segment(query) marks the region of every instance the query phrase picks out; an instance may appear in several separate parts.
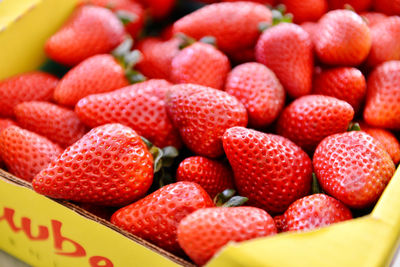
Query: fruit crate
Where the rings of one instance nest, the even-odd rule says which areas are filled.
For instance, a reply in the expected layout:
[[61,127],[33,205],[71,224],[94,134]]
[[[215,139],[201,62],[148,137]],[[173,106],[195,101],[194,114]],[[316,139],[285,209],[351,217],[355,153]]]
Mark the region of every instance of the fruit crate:
[[[189,261],[173,255],[135,236],[117,228],[107,221],[96,216],[67,201],[53,200],[34,192],[30,184],[0,169],[0,249],[34,266],[193,266]],[[209,262],[208,266],[370,266],[389,266],[399,243],[400,225],[400,168],[399,168],[374,209],[369,215],[313,231],[301,233],[284,233],[272,237],[262,238],[241,243],[229,243]],[[45,59],[43,48],[44,41],[61,26],[76,4],[76,0],[2,0],[0,4],[0,57],[5,64],[0,64],[0,79],[22,72],[38,68]]]

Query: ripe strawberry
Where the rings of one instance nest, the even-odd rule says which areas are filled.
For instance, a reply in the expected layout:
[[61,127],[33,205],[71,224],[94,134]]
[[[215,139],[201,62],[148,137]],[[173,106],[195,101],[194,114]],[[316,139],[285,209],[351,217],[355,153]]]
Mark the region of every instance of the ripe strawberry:
[[141,61],[135,66],[142,74],[149,78],[154,78],[170,80],[171,66],[171,61],[179,51],[179,46],[180,42],[178,38],[173,38],[167,41],[162,41],[161,39],[153,37],[147,37],[140,41],[137,46],[137,49],[142,52],[143,57]]
[[295,23],[302,23],[308,21],[316,21],[324,14],[328,11],[328,5],[327,0],[305,0],[301,1],[295,0],[281,0],[281,3],[285,5],[287,13],[293,14],[293,19]]
[[286,231],[285,230],[285,219],[284,214],[280,215],[277,215],[273,217],[275,224],[277,228],[278,233]]
[[120,124],[107,124],[93,129],[74,144],[66,149],[57,159],[53,160],[49,166],[36,175],[32,182],[34,190],[39,193],[54,198],[72,200],[78,202],[109,206],[118,206],[125,205],[142,197],[152,184],[153,176],[153,159],[145,144],[137,133],[131,129]]
[[169,114],[175,126],[178,128],[183,141],[187,147],[199,155],[214,158],[223,155],[222,141],[222,137],[225,131],[230,128],[236,126],[247,126],[247,115],[245,107],[234,97],[225,92],[208,87],[190,84],[181,84],[172,87],[167,98],[167,106]]
[[259,22],[272,22],[272,15],[269,9],[261,4],[248,2],[234,2],[230,3],[219,3],[208,5],[193,12],[180,19],[174,23],[174,33],[180,32],[196,39],[199,39],[205,36],[214,36],[217,41],[218,48],[225,52],[238,51],[242,49],[247,49],[254,46],[260,34],[258,27]]
[[272,123],[278,116],[283,108],[285,100],[285,92],[278,79],[272,71],[263,65],[258,63],[245,63],[234,68],[230,73],[226,81],[225,90],[228,94],[235,96],[247,109],[250,126],[260,128],[265,127]]
[[361,12],[360,15],[361,16],[365,19],[367,20],[368,25],[370,28],[374,26],[376,24],[386,19],[387,17],[385,14],[377,12]]
[[260,209],[252,207],[218,207],[216,208],[207,208],[198,210],[190,214],[181,221],[178,228],[178,240],[180,245],[189,257],[198,265],[203,265],[207,263],[219,249],[229,242],[239,242],[255,238],[268,236],[276,234],[277,230],[273,219],[268,213]]
[[328,0],[330,10],[331,9],[342,9],[346,8],[346,5],[350,5],[356,12],[359,12],[369,10],[372,5],[372,1],[374,0]]
[[400,15],[400,0],[374,0],[373,7],[375,11],[381,12],[387,15]]
[[27,181],[32,181],[33,177],[48,165],[48,164],[62,153],[62,149],[56,144],[46,138],[29,131],[16,126],[9,126],[0,133],[0,156],[3,160],[11,173]]
[[186,181],[193,182],[197,183],[202,186],[207,193],[213,198],[219,193],[226,189],[234,189],[233,180],[233,176],[232,172],[229,167],[215,160],[213,160],[203,157],[197,156],[187,158],[180,163],[176,175],[177,181]]
[[314,22],[305,22],[300,25],[302,29],[308,33],[312,41],[313,42],[314,42],[315,34],[318,27],[318,23]]
[[165,104],[166,94],[171,84],[164,80],[158,80],[154,79],[132,85],[113,92],[90,95],[80,100],[76,105],[75,110],[79,117],[83,122],[91,127],[96,127],[108,123],[120,123],[130,127],[159,147],[172,146],[179,148],[181,147],[181,143],[178,132],[173,126],[171,121],[168,116]]
[[32,101],[30,102],[25,102],[20,104],[15,107],[15,115],[20,126],[24,128],[37,133],[59,144],[64,147],[71,145],[79,139],[85,134],[85,127],[76,114],[71,110],[46,102]]
[[331,96],[345,101],[351,105],[356,112],[358,111],[366,95],[367,88],[365,78],[360,70],[350,67],[340,67],[338,68],[324,70],[314,78],[313,93],[322,95]]
[[304,149],[305,151],[312,152],[319,143],[327,136],[337,133],[345,132],[353,118],[354,114],[354,111],[350,104],[333,97],[318,95],[309,95],[297,99],[284,109],[278,121],[277,129],[277,133],[289,139]]
[[112,215],[111,222],[117,226],[137,236],[149,241],[162,248],[170,252],[177,254],[182,254],[182,250],[179,246],[177,238],[177,228],[180,221],[189,214],[201,208],[213,207],[214,205],[211,199],[201,186],[195,183],[189,182],[179,182],[167,185],[138,201],[120,209]]
[[314,170],[317,176],[319,183],[324,191],[341,201],[349,207],[354,208],[365,208],[374,204],[377,200],[394,174],[395,168],[392,160],[381,144],[369,135],[363,132],[352,131],[344,133],[332,135],[324,139],[318,146],[315,152],[313,160]]
[[396,166],[400,161],[400,143],[396,138],[393,133],[384,129],[380,128],[372,127],[364,123],[362,123],[361,125],[360,123],[361,129],[361,130],[367,133],[382,144],[386,151],[388,152],[392,159]]
[[255,54],[254,47],[252,47],[245,49],[241,49],[237,51],[230,52],[228,55],[234,64],[235,63],[239,64],[249,62],[254,62],[255,60]]
[[313,47],[311,39],[307,32],[303,30],[300,26],[294,24],[282,23],[264,31],[257,43],[255,52],[257,61],[265,65],[275,73],[291,98],[296,98],[310,93],[312,88],[313,58]]
[[14,108],[16,105],[25,101],[41,100],[46,101],[51,99],[53,94],[54,89],[58,83],[58,79],[52,75],[42,72],[34,71],[36,72],[30,72],[14,76],[6,79],[0,82],[0,116],[12,117],[14,114]]
[[370,75],[368,79],[367,94],[366,103],[364,111],[364,120],[370,125],[378,127],[396,130],[400,130],[400,105],[399,107],[400,99],[400,61],[388,61],[378,66]]
[[[276,1],[274,0],[249,0],[252,2],[260,3],[266,5],[274,6]],[[244,0],[222,0],[222,2],[237,2],[242,1]]]
[[296,145],[289,140],[283,137],[271,134],[267,134],[241,127],[234,127],[227,130],[223,137],[223,145],[226,154],[234,173],[235,184],[241,196],[247,197],[249,200],[248,204],[254,206],[264,209],[268,212],[273,213],[282,213],[295,200],[308,194],[311,189],[311,180],[312,170],[311,161],[307,154]]
[[108,8],[117,14],[117,16],[120,14],[126,14],[132,20],[125,24],[125,29],[132,37],[136,37],[142,29],[144,24],[145,12],[141,4],[131,0],[84,0],[83,2],[87,4],[92,4],[98,6],[105,7],[103,8]]
[[160,19],[165,17],[169,14],[170,14],[176,2],[175,0],[139,0],[141,3],[149,8],[150,14],[153,18]]
[[375,66],[387,61],[394,60],[400,60],[400,17],[394,16],[383,20],[383,21],[371,27],[372,45],[370,53],[367,59],[368,66]]
[[205,43],[197,42],[180,51],[173,59],[171,63],[171,80],[176,83],[191,83],[210,87],[222,90],[227,76],[230,70],[229,58],[221,52],[211,45]]
[[45,45],[45,50],[48,56],[55,61],[69,66],[73,66],[90,57],[95,55],[109,52],[117,46],[123,41],[125,35],[124,26],[114,14],[109,10],[105,8],[94,6],[83,6],[76,9],[70,18],[62,28],[48,39]]
[[88,58],[70,70],[61,80],[54,92],[54,99],[59,103],[63,105],[73,106],[82,98],[91,94],[107,92],[115,90],[125,86],[129,85],[129,81],[125,76],[124,68],[118,63],[114,57],[108,54],[101,54]]
[[332,65],[338,65],[355,66],[360,64],[365,60],[369,53],[371,46],[371,34],[368,26],[364,20],[358,15],[355,12],[347,10],[335,10],[327,13],[320,19],[318,28],[316,34],[316,38],[314,39],[316,52],[320,60],[324,63]]
[[12,121],[14,120],[4,118],[0,118],[0,132],[11,126],[17,126],[16,122]]
[[298,231],[311,230],[339,222],[352,219],[352,213],[344,204],[334,198],[324,194],[312,194],[314,195],[307,196],[297,200],[291,204],[284,214],[284,227],[285,231]]

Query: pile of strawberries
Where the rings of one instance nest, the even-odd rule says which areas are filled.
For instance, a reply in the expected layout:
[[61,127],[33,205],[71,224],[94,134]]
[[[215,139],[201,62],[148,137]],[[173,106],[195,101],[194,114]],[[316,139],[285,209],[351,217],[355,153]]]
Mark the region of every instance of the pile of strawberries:
[[[113,212],[110,221],[117,226],[179,256],[186,254],[198,265],[204,264],[229,241],[242,241],[286,231],[305,231],[346,220],[369,211],[377,201],[392,177],[400,160],[400,145],[396,135],[400,129],[400,16],[400,0],[283,0],[278,3],[271,1],[205,1],[208,5],[183,0],[174,10],[174,0],[84,0],[63,27],[47,40],[44,48],[50,59],[70,68],[61,79],[40,70],[11,77],[0,82],[0,154],[2,162],[10,173],[30,182],[36,192],[53,198],[71,200],[96,213]],[[153,36],[146,35],[172,19],[171,12],[187,5],[201,7],[178,18]],[[273,10],[265,4],[285,4]]]

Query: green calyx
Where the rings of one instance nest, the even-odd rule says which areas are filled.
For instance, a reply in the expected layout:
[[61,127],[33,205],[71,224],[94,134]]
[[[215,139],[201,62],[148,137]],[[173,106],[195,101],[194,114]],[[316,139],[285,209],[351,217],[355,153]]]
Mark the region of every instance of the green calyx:
[[[197,40],[187,35],[182,33],[179,33],[175,36],[179,39],[180,39],[179,49],[181,50],[197,42]],[[216,38],[212,36],[204,36],[198,41],[200,42],[212,45],[215,47],[217,47],[216,42]]]
[[284,22],[288,23],[292,23],[293,19],[293,15],[290,13],[286,13],[286,8],[284,5],[280,4],[273,9],[271,10],[272,16],[272,23],[266,22],[260,22],[258,26],[260,31],[262,32],[269,28]]
[[360,127],[359,123],[355,122],[356,123],[352,122],[351,122],[348,127],[347,131],[361,131],[361,127]]
[[119,10],[115,12],[115,14],[120,20],[124,25],[126,25],[132,22],[136,22],[138,20],[138,16],[135,14],[125,10]]
[[215,205],[219,207],[236,207],[241,206],[248,201],[248,198],[246,197],[239,196],[235,196],[236,192],[234,189],[227,189],[222,192],[218,194],[215,196],[214,201]]
[[135,83],[144,81],[147,78],[139,72],[134,70],[134,66],[141,61],[143,56],[139,50],[135,50],[131,51],[133,45],[133,41],[131,37],[127,37],[119,46],[112,51],[112,54],[125,70],[125,75],[130,83]]
[[319,183],[315,173],[312,173],[312,194],[317,194],[324,193]]

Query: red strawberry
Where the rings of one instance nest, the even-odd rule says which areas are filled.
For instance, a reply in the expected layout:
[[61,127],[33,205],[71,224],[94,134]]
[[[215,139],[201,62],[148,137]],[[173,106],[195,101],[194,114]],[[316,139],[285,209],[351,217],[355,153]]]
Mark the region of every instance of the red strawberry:
[[199,155],[210,157],[218,157],[223,154],[222,141],[222,137],[225,131],[230,128],[236,126],[247,126],[247,115],[245,107],[234,97],[225,92],[208,87],[190,84],[182,84],[173,86],[168,97],[167,106],[169,114],[174,124],[179,130],[183,141],[187,147]]
[[208,5],[180,19],[174,23],[174,33],[181,32],[196,39],[199,39],[205,36],[214,36],[217,41],[218,48],[225,52],[238,51],[242,49],[247,49],[254,46],[260,33],[257,26],[261,22],[265,22],[272,23],[272,17],[271,12],[267,7],[257,3],[245,2],[237,2],[233,3],[219,3]]
[[162,41],[161,39],[153,37],[147,37],[140,41],[137,46],[137,49],[141,51],[143,56],[142,60],[135,66],[142,74],[149,78],[156,78],[169,80],[171,71],[171,64],[172,60],[179,51],[179,39],[173,38],[167,41]]
[[32,183],[34,190],[39,193],[50,197],[108,206],[118,206],[125,205],[142,197],[152,184],[153,176],[153,159],[145,144],[137,133],[131,129],[120,124],[107,124],[93,129],[74,144],[66,149],[57,159],[53,160],[49,166],[36,175]]
[[25,102],[20,104],[15,107],[15,115],[20,126],[29,130],[37,133],[65,147],[72,144],[82,137],[85,133],[85,127],[76,114],[71,110],[46,102],[33,101],[31,102]]
[[149,8],[151,16],[157,19],[160,19],[166,17],[172,10],[176,2],[175,0],[138,0],[142,3]]
[[283,137],[271,134],[267,134],[241,127],[234,127],[227,130],[223,137],[223,146],[228,159],[233,169],[234,175],[235,183],[240,195],[249,198],[248,204],[257,207],[262,208],[271,213],[279,213],[284,212],[289,205],[294,201],[310,192],[311,188],[311,180],[312,170],[311,161],[307,154],[296,145],[287,139]]
[[309,95],[297,99],[284,109],[278,121],[277,133],[289,139],[301,147],[306,151],[310,152],[326,137],[333,134],[346,131],[354,115],[354,111],[350,104],[333,97],[318,95]]
[[243,51],[243,49],[236,51],[230,52],[228,56],[229,56],[231,60],[235,63],[239,63],[251,62],[255,61],[255,54],[254,47],[252,47],[245,49]]
[[0,132],[11,126],[17,126],[16,122],[12,121],[14,120],[4,118],[0,118]]
[[48,164],[62,153],[62,149],[58,145],[43,137],[27,130],[25,130],[17,126],[10,126],[2,131],[1,130],[0,139],[0,155],[10,172],[18,177],[28,181],[32,181],[33,177],[48,165]]
[[102,206],[95,205],[87,203],[79,203],[75,205],[77,205],[81,208],[94,215],[103,219],[109,221],[113,213],[115,212],[115,208]]
[[286,23],[282,23],[264,31],[257,43],[255,52],[257,61],[265,65],[275,73],[284,87],[292,98],[296,98],[310,93],[312,88],[313,58],[313,46],[310,36],[298,25]]
[[371,46],[371,34],[368,26],[364,20],[358,15],[355,12],[347,10],[335,10],[329,12],[322,17],[319,22],[319,26],[316,32],[316,37],[314,40],[316,52],[320,60],[324,63],[332,65],[340,65],[355,66],[360,64],[365,60],[369,53]]
[[[252,2],[260,3],[266,5],[274,6],[274,5],[276,1],[274,0],[249,0]],[[242,1],[244,0],[222,0],[222,2],[237,2]]]
[[96,127],[108,123],[120,123],[130,127],[159,147],[172,146],[179,148],[181,147],[181,143],[178,132],[173,126],[171,121],[168,117],[165,103],[166,93],[171,84],[164,80],[158,80],[154,79],[132,85],[113,92],[91,95],[80,100],[77,104],[75,110],[83,122],[91,127]]
[[117,226],[133,234],[151,242],[160,247],[175,254],[181,254],[181,249],[179,246],[177,238],[177,228],[180,221],[189,214],[201,208],[213,207],[214,205],[211,199],[204,189],[196,183],[188,182],[179,182],[167,185],[142,199],[128,206],[122,208],[112,215],[111,222]]
[[378,23],[371,27],[372,45],[370,53],[367,60],[368,65],[375,66],[381,63],[392,60],[400,60],[400,17],[394,16],[383,20],[382,22]]
[[366,87],[366,81],[361,71],[355,68],[349,67],[341,67],[325,70],[324,70],[314,78],[314,82],[313,93],[322,95],[331,96],[345,101],[351,105],[355,111],[358,111],[366,95],[367,88]]
[[60,63],[70,66],[75,65],[88,58],[97,54],[108,53],[122,42],[125,35],[124,26],[114,14],[109,10],[105,8],[94,6],[82,6],[75,10],[75,11],[65,25],[48,40],[45,45],[45,51],[50,58]]
[[364,119],[369,125],[396,130],[400,130],[400,61],[389,61],[378,66],[371,74],[368,79],[368,86],[366,102],[364,113]]
[[228,58],[221,52],[211,45],[205,43],[197,42],[180,51],[173,59],[171,65],[171,80],[176,83],[189,83],[202,85],[222,90],[227,76],[230,70],[230,64]]
[[281,3],[285,5],[287,13],[293,14],[293,19],[295,23],[300,23],[308,21],[316,21],[324,14],[328,11],[328,5],[327,0],[304,0],[300,1],[296,0],[281,0]]
[[329,5],[330,9],[342,9],[346,8],[346,5],[349,5],[357,12],[365,11],[370,9],[373,0],[328,0]]
[[313,41],[315,37],[315,33],[318,27],[318,23],[314,22],[305,22],[300,25],[302,29],[308,33],[312,41]]
[[375,11],[381,12],[387,15],[400,15],[400,0],[374,0],[374,4],[373,5]]
[[129,85],[129,81],[125,76],[125,72],[122,66],[118,63],[114,57],[108,54],[101,54],[88,58],[70,70],[61,80],[54,92],[54,99],[59,103],[63,105],[73,106],[82,98],[91,94],[107,92],[115,90],[125,86]]
[[0,116],[5,116],[10,117],[14,115],[14,108],[16,105],[25,101],[41,100],[46,101],[51,99],[53,94],[54,89],[58,83],[58,79],[52,75],[42,72],[30,72],[11,77],[4,80],[0,82]]
[[215,160],[208,159],[204,157],[196,156],[187,158],[181,162],[177,170],[176,177],[178,181],[186,181],[193,182],[197,183],[203,187],[209,195],[213,198],[219,193],[220,193],[226,189],[234,189],[233,180],[233,176],[232,172],[230,168],[219,162]]
[[367,124],[362,123],[364,124],[360,124],[361,128],[361,130],[369,134],[370,135],[382,144],[386,151],[388,152],[396,166],[400,161],[400,143],[396,138],[391,132],[381,128],[372,127],[367,125]]
[[218,207],[216,208],[209,208],[197,210],[186,217],[180,222],[178,229],[178,240],[180,245],[189,257],[198,265],[204,265],[221,248],[230,241],[239,242],[259,237],[263,237],[273,235],[277,233],[277,229],[271,216],[266,212],[260,209],[252,207]]
[[354,208],[364,208],[373,205],[377,200],[394,174],[395,167],[391,158],[380,143],[364,132],[351,131],[344,133],[332,135],[324,139],[318,146],[315,152],[313,160],[314,170],[321,186],[324,191],[341,201],[349,207]]
[[370,28],[376,24],[386,19],[387,17],[385,14],[377,12],[363,12],[359,14],[365,19],[367,20],[368,25]]
[[285,230],[285,218],[283,214],[282,215],[278,215],[274,217],[273,218],[278,231],[279,232],[284,232]]
[[125,27],[126,31],[133,37],[136,37],[142,29],[144,24],[145,12],[142,6],[138,3],[134,1],[130,0],[84,0],[83,2],[87,4],[91,4],[111,9],[114,12],[118,15],[121,14],[127,14],[127,16],[131,21],[126,23]]
[[334,198],[324,194],[312,194],[314,195],[307,196],[297,200],[291,204],[284,214],[284,227],[285,231],[298,231],[311,230],[339,222],[352,219],[352,213],[344,204]]
[[225,85],[225,91],[231,95],[235,96],[246,107],[248,114],[250,126],[259,128],[267,126],[273,122],[276,119],[283,108],[285,100],[285,92],[278,79],[272,71],[263,65],[258,63],[246,63],[236,67],[230,72]]

